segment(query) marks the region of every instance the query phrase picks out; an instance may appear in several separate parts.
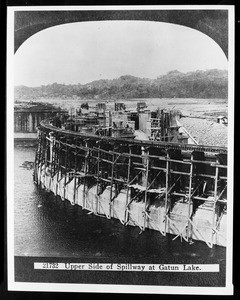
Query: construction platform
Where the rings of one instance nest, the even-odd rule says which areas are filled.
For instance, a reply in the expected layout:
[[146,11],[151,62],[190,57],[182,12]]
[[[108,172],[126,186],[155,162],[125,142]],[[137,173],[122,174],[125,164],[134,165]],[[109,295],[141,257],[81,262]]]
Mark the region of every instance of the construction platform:
[[38,143],[35,160],[34,179],[37,184],[48,191],[60,196],[64,200],[68,200],[74,205],[78,205],[96,215],[117,219],[124,225],[138,226],[141,233],[149,229],[157,230],[162,235],[172,234],[174,239],[179,238],[191,243],[195,240],[204,241],[210,248],[214,245],[226,246],[227,212],[227,148],[210,146],[151,141],[143,141],[86,134],[62,129],[52,126],[47,120],[41,122],[38,131]]

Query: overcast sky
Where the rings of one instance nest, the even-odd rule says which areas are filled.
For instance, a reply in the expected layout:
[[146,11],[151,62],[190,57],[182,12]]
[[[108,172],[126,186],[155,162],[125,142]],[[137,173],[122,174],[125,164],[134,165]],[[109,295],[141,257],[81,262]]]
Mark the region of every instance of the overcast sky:
[[144,21],[100,21],[98,22],[87,22],[66,24],[49,28],[34,35],[24,42],[15,54],[14,73],[14,81],[15,85],[37,86],[50,84],[55,82],[69,84],[85,83],[100,79],[113,79],[125,74],[141,77],[155,78],[172,70],[177,70],[184,72],[216,68],[221,69],[227,69],[227,60],[222,50],[211,38],[196,30],[178,25],[165,23]]

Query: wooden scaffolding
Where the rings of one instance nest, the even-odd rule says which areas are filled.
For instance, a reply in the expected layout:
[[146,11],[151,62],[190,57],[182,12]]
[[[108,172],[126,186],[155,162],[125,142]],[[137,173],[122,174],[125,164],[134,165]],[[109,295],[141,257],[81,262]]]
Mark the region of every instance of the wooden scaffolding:
[[[149,210],[150,206],[161,202],[164,208],[164,227],[160,228],[157,223],[160,234],[165,235],[174,229],[175,235],[174,240],[178,237],[192,243],[193,236],[206,242],[209,247],[213,247],[216,236],[219,232],[219,226],[222,216],[226,212],[227,200],[227,150],[224,148],[184,145],[169,143],[146,142],[91,136],[57,129],[52,126],[42,124],[39,129],[38,136],[38,143],[35,160],[34,179],[36,183],[48,189],[46,185],[40,182],[40,174],[43,167],[51,179],[57,175],[57,182],[64,180],[62,199],[65,200],[65,188],[70,182],[74,181],[74,189],[73,204],[75,204],[76,189],[83,184],[83,201],[82,208],[89,210],[97,215],[102,215],[110,219],[113,215],[115,201],[122,190],[126,190],[126,199],[124,209],[124,218],[118,218],[125,226],[131,222],[140,227],[140,234],[149,227],[149,221],[153,222]],[[194,222],[194,217],[199,207],[203,207],[212,213],[210,224],[204,229]],[[180,230],[174,219],[179,216],[173,210],[174,205],[181,203],[188,209],[184,217],[184,225]],[[129,208],[135,202],[142,204],[143,223],[140,224],[138,220],[133,217]],[[94,184],[97,188],[97,204],[95,209],[87,204],[87,193]],[[102,209],[101,196],[105,189],[109,189],[108,204],[108,209]],[[211,230],[211,240],[204,238],[203,230]],[[56,196],[58,186],[56,185]]]

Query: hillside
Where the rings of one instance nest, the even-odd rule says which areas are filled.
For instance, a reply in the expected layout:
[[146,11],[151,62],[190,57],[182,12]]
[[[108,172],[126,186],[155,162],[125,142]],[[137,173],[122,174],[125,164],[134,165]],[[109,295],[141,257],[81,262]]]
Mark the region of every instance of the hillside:
[[108,79],[97,80],[83,85],[81,84],[68,84],[70,85],[56,83],[45,85],[38,87],[16,86],[15,89],[15,100],[31,100],[45,98],[56,98],[97,99],[116,99],[123,98],[127,99],[132,98],[220,98],[224,99],[227,98],[228,90],[228,75],[227,71],[214,69],[215,70],[199,71],[184,73],[175,70],[170,72],[155,79],[140,78],[129,75],[125,75],[118,78],[110,80]]

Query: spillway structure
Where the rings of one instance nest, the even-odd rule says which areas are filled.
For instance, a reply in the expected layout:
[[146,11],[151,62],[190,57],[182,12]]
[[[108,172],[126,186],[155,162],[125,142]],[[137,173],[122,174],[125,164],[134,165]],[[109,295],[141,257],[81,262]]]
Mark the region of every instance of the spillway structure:
[[142,234],[147,230],[157,230],[162,236],[171,235],[173,240],[179,238],[191,244],[194,240],[203,241],[211,248],[215,245],[226,246],[227,234],[227,148],[148,140],[144,141],[118,137],[100,136],[59,128],[51,124],[48,120],[43,120],[38,127],[38,140],[35,161],[34,180],[40,187],[61,197],[62,201],[69,201],[73,205],[77,205],[95,215],[119,220],[124,226],[130,225],[139,227]]

